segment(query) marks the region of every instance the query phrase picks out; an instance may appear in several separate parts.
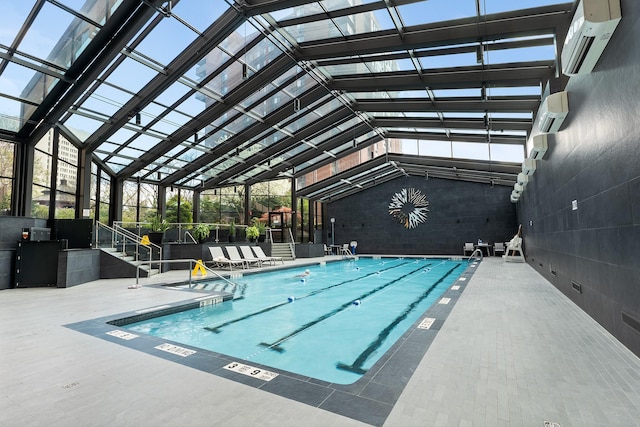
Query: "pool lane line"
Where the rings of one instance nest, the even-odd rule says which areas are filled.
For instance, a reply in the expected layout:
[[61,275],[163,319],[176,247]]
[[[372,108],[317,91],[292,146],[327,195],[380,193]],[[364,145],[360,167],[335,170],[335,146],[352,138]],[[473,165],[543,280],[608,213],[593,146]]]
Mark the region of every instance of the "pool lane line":
[[407,317],[409,313],[415,309],[421,302],[429,296],[436,286],[440,284],[459,267],[460,267],[461,263],[450,269],[450,270],[432,285],[422,294],[417,298],[397,317],[379,333],[377,339],[370,344],[355,360],[351,365],[348,365],[340,362],[336,363],[336,368],[347,371],[359,374],[364,374],[368,370],[361,367],[371,355],[374,352],[380,347],[394,328]]
[[424,265],[383,285],[377,287],[353,299],[346,303],[344,303],[337,308],[305,324],[273,343],[269,343],[261,342],[259,345],[281,353],[286,351],[279,345],[313,326],[323,321],[340,313],[353,305],[353,301],[358,300],[362,300],[369,296],[374,294],[390,286],[415,273],[424,269]]
[[[276,304],[229,321],[224,322],[216,326],[202,327],[210,332],[219,333],[221,328],[240,321],[245,320],[256,315],[262,314],[278,308],[284,305],[290,304],[289,300],[284,302]],[[372,272],[360,277],[351,279],[323,288],[313,291],[306,295],[300,296],[297,300],[303,299],[345,284],[361,280],[373,275],[375,275],[379,272]],[[384,271],[399,267],[406,264],[401,264],[399,265],[393,266],[381,271]]]

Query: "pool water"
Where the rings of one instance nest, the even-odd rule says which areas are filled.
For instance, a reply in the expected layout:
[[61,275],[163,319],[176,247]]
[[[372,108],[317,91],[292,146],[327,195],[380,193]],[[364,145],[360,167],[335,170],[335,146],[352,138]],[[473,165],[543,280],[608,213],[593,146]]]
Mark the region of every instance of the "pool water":
[[[467,266],[467,262],[438,259],[361,258],[326,264],[254,274],[234,280],[235,286],[223,281],[215,281],[208,284],[207,289],[233,292],[234,300],[163,316],[127,325],[127,329],[227,355],[337,384],[350,384],[358,380],[395,342],[456,280]],[[308,268],[311,274],[306,277],[296,277]]]

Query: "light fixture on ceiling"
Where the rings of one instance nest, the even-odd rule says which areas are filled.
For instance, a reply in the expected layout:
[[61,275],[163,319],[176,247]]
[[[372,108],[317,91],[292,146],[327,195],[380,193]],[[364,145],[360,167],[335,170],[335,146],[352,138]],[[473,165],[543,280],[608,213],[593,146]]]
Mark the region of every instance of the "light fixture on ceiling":
[[141,125],[141,115],[138,111],[135,116],[135,124],[139,126]]
[[[248,68],[246,63],[244,62],[243,61],[242,68],[242,78],[243,80],[247,80],[248,78]],[[245,59],[246,61],[246,56]]]

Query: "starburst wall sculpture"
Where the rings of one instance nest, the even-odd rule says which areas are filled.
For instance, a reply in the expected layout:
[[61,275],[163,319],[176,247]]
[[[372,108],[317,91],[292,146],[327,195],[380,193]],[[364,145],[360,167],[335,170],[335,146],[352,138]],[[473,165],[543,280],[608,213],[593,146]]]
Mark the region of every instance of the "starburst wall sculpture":
[[414,188],[406,188],[394,194],[388,207],[390,215],[407,229],[412,229],[417,227],[422,223],[426,222],[429,210],[429,203],[425,196],[421,191]]

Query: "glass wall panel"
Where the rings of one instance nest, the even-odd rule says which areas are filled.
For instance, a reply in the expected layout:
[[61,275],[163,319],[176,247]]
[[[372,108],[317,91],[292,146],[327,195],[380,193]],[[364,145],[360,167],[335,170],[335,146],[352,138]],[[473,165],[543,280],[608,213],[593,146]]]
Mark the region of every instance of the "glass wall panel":
[[10,215],[12,190],[14,175],[14,166],[15,145],[12,143],[0,141],[0,215]]
[[109,223],[110,195],[111,178],[105,173],[102,173],[100,181],[99,198],[100,199],[99,216],[98,220],[105,224]]

